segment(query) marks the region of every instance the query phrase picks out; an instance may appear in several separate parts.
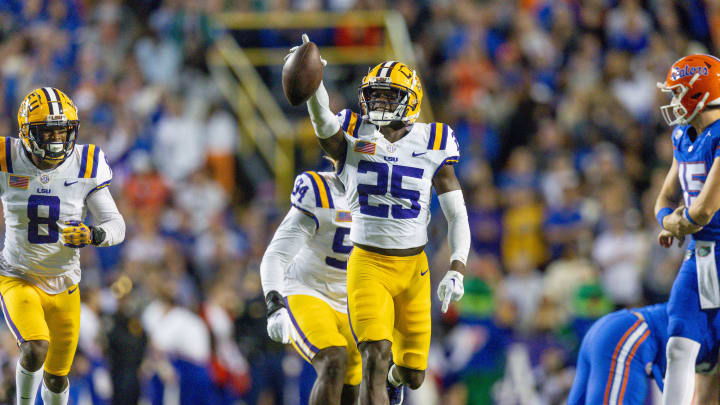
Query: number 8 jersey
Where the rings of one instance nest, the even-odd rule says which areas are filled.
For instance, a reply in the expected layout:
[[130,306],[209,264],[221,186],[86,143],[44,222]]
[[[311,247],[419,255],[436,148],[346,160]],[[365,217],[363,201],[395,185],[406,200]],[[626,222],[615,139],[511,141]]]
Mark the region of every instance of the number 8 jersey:
[[344,162],[340,162],[338,175],[346,187],[346,197],[353,216],[350,238],[354,243],[390,249],[401,249],[421,246],[427,243],[427,226],[430,220],[429,206],[431,197],[432,180],[436,172],[444,165],[458,163],[459,148],[450,126],[440,123],[415,123],[404,137],[393,143],[386,140],[373,124],[363,121],[359,115],[346,109],[340,112],[337,116],[348,143]]
[[82,221],[86,215],[86,200],[92,193],[109,185],[112,178],[112,172],[102,151],[96,145],[76,145],[71,155],[56,168],[49,170],[38,169],[27,155],[18,138],[0,137],[0,189],[5,221],[5,242],[0,265],[0,274],[27,279],[50,294],[62,292],[69,286],[78,283],[80,279],[80,250],[64,246],[60,234],[65,221],[75,220]]

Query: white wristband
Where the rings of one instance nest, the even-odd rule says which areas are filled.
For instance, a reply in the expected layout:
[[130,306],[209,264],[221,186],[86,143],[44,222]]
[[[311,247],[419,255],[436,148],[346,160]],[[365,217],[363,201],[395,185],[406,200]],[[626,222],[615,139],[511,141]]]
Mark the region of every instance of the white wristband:
[[340,130],[340,125],[336,117],[329,108],[329,96],[324,86],[323,82],[321,82],[316,92],[307,102],[307,106],[311,121],[315,130],[316,135],[322,139],[330,138]]

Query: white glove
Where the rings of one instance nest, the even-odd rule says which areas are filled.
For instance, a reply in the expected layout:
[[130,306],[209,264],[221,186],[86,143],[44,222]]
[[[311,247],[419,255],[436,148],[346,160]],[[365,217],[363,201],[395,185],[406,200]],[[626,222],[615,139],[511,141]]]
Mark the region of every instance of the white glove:
[[[290,49],[288,54],[284,57],[284,61],[288,61],[286,60],[301,46],[299,45],[291,48]],[[309,42],[309,38],[307,34],[303,34],[302,37],[303,44]],[[327,61],[321,57],[320,59],[323,66],[327,66]]]
[[438,287],[437,294],[439,299],[442,303],[441,312],[446,313],[448,309],[450,301],[459,301],[464,294],[463,275],[457,271],[449,270],[441,281]]
[[289,344],[291,340],[291,334],[292,326],[290,318],[286,308],[281,308],[270,315],[267,322],[267,331],[270,338],[274,341],[285,344]]

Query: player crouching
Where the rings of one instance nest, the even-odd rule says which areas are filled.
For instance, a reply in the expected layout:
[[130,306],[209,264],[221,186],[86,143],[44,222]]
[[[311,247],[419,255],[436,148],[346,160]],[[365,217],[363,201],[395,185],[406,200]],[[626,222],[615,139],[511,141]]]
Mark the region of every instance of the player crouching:
[[[77,109],[68,96],[56,88],[44,87],[31,91],[21,103],[18,114],[19,138],[0,137],[0,189],[6,226],[4,247],[0,260],[0,302],[5,320],[19,345],[21,354],[16,371],[17,405],[34,405],[39,385],[43,381],[42,398],[45,404],[68,404],[68,377],[79,337],[80,303],[79,283],[81,276],[78,249],[88,245],[107,246],[122,243],[125,232],[125,224],[107,187],[112,180],[112,172],[102,151],[96,145],[75,145],[79,124]],[[88,208],[97,226],[88,226],[82,223]],[[40,369],[44,364],[44,378]]]

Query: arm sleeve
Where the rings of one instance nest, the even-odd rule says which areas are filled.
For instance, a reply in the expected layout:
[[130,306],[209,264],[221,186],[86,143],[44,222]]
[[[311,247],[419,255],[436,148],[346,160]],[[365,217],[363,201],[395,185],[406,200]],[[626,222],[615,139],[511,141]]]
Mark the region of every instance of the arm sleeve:
[[105,239],[99,246],[110,246],[118,244],[124,240],[125,234],[125,223],[123,217],[119,212],[110,192],[106,187],[104,187],[89,195],[86,201],[87,206],[95,221],[95,225],[103,230],[106,234]]
[[306,213],[292,206],[290,210],[279,226],[263,256],[260,266],[261,282],[264,295],[274,290],[283,293],[283,278],[285,269],[298,252],[308,241],[314,235],[316,230],[315,221]]
[[449,261],[457,260],[465,264],[469,253],[471,238],[467,212],[461,189],[448,192],[444,193],[438,196],[441,207],[448,223],[448,240],[451,256]]
[[329,96],[321,80],[319,87],[311,98],[307,101],[307,107],[312,124],[318,137],[324,139],[331,137],[337,133],[340,128],[340,126],[329,106]]

